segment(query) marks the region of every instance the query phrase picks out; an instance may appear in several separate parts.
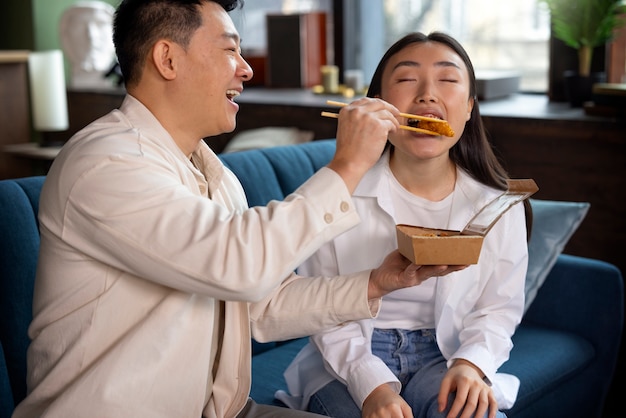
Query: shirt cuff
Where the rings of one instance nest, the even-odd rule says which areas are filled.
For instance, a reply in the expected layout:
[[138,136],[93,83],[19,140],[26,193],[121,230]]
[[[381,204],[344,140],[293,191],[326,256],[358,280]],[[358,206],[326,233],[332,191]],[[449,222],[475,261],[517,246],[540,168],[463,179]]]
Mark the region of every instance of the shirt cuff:
[[353,370],[348,379],[348,390],[355,402],[362,408],[365,399],[371,394],[374,389],[383,384],[389,384],[398,395],[401,389],[401,385],[398,379],[384,363],[379,358],[372,358],[371,360],[363,362],[360,366]]

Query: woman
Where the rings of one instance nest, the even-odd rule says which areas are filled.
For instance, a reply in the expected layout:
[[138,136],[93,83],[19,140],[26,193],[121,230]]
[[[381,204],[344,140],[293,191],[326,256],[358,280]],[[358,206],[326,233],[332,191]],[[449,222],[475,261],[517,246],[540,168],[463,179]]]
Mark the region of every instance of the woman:
[[[314,336],[285,373],[291,396],[276,395],[290,405],[335,417],[505,417],[498,409],[508,409],[514,404],[519,384],[517,377],[495,373],[507,359],[512,346],[511,337],[523,314],[525,277],[527,266],[527,242],[524,205],[516,205],[501,218],[485,238],[478,264],[443,277],[431,278],[415,288],[392,292],[384,298],[378,318],[343,325]],[[395,225],[401,223],[446,229],[460,230],[482,206],[506,189],[507,174],[491,150],[478,109],[474,70],[468,55],[459,43],[448,35],[436,32],[428,35],[412,33],[399,40],[384,55],[375,72],[368,93],[369,97],[379,97],[395,106],[402,112],[446,119],[456,134],[451,137],[426,135],[403,130],[390,134],[388,146],[378,163],[362,179],[354,194],[362,223],[323,247],[301,266],[300,273],[329,275],[344,274],[376,265],[384,255],[396,247]],[[406,120],[402,124],[414,125],[416,121]]]

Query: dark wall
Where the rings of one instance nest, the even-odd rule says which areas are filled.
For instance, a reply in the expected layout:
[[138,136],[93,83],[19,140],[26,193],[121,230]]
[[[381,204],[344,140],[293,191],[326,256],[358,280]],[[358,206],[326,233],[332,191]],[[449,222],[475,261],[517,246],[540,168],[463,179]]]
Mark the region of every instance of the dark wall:
[[3,0],[0,4],[0,50],[13,50],[17,49],[30,50],[34,49],[33,10],[31,1],[11,1]]

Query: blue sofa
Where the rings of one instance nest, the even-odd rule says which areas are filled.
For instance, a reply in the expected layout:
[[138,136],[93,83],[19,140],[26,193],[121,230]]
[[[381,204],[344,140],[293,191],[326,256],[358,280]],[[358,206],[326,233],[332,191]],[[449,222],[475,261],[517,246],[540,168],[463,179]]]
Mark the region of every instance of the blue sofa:
[[[534,219],[529,251],[532,262],[546,281],[535,289],[536,295],[514,337],[514,347],[509,360],[500,369],[519,376],[521,383],[517,404],[507,412],[508,418],[566,417],[594,418],[602,416],[603,406],[616,364],[623,323],[624,301],[622,273],[614,266],[602,261],[559,253],[570,235],[560,241],[549,238],[544,249],[537,243],[543,232],[555,227],[554,219],[546,219],[551,210],[562,219],[564,211],[557,202],[533,200]],[[44,177],[39,176],[0,181],[0,272],[0,418],[10,417],[15,404],[26,395],[26,351],[29,343],[27,328],[31,318],[31,303],[39,240],[37,219],[39,193]],[[239,177],[246,191],[250,206],[263,205],[272,199],[281,199],[329,161],[333,154],[335,145],[333,140],[322,140],[303,144],[222,154],[221,158]],[[277,403],[273,396],[277,389],[286,389],[282,374],[286,366],[306,342],[306,338],[282,342],[260,343],[252,341],[254,350],[252,398],[261,403]],[[552,260],[542,261],[547,253],[553,253]]]

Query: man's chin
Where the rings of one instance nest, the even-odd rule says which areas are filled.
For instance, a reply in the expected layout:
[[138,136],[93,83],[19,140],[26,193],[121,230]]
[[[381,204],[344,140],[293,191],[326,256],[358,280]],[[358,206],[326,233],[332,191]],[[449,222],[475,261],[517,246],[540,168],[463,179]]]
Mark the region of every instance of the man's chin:
[[224,126],[220,128],[222,129],[217,129],[206,135],[205,137],[211,137],[218,136],[222,134],[225,134],[230,133],[234,131],[236,127],[236,123],[234,122],[228,126]]
[[225,129],[224,129],[222,133],[230,133],[234,131],[236,127],[236,121],[233,120],[233,121],[230,127],[228,127]]

